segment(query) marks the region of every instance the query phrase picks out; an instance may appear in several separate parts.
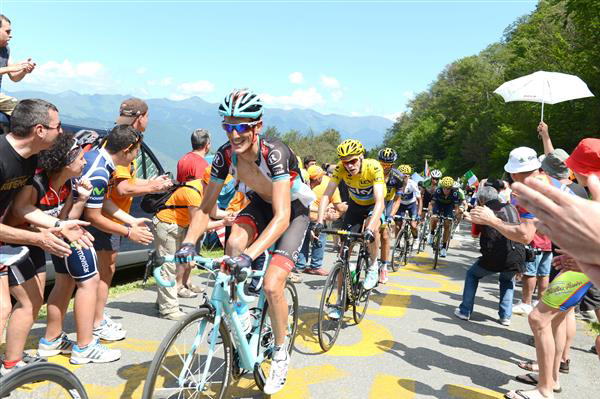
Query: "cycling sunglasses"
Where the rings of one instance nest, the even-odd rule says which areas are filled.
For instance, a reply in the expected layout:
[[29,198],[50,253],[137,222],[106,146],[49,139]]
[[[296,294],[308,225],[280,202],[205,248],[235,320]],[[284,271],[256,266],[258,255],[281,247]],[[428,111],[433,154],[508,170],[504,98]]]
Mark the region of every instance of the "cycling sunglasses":
[[341,160],[342,164],[345,165],[352,165],[356,164],[359,160],[360,158],[358,157],[353,158],[348,160]]
[[383,168],[385,169],[389,169],[393,167],[393,163],[380,162]]
[[259,120],[260,121],[246,122],[236,124],[223,122],[222,121],[222,126],[224,130],[228,133],[232,133],[235,129],[240,134],[246,133],[250,131],[252,127],[257,125],[262,122]]

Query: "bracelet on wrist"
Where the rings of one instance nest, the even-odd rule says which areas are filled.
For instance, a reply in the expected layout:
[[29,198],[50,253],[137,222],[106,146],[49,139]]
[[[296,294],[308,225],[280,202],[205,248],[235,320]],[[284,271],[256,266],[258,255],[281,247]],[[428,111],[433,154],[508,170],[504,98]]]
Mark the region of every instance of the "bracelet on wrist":
[[55,228],[60,228],[62,224],[62,221],[61,220],[57,220],[54,225]]
[[129,238],[131,233],[131,229],[132,231],[131,227],[127,227],[127,234],[124,236],[127,238]]

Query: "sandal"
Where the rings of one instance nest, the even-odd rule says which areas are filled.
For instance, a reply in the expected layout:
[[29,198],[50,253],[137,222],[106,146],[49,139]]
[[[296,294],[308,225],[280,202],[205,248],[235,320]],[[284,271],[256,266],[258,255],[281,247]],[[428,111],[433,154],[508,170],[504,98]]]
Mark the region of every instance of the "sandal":
[[[529,360],[527,361],[518,363],[518,367],[525,370],[530,371],[537,372],[539,368],[538,369],[537,363],[531,360]],[[535,369],[534,367],[535,365]]]
[[[540,392],[534,391],[530,391],[516,390],[514,391],[510,391],[505,394],[504,393],[504,398],[509,399],[532,399],[543,398],[543,397]],[[528,393],[535,392],[538,394],[536,396],[532,396]]]
[[[539,370],[538,363],[531,360],[529,360],[525,362],[521,362],[517,364],[519,368],[529,371],[536,372],[540,371]],[[570,370],[570,358],[565,361],[560,363],[559,372],[566,374],[568,374]]]
[[[538,383],[538,375],[533,373],[527,373],[529,374],[522,375],[515,377],[516,380],[522,383],[523,383],[536,386]],[[562,392],[562,388],[560,387],[558,388],[553,388],[553,393],[558,393]]]

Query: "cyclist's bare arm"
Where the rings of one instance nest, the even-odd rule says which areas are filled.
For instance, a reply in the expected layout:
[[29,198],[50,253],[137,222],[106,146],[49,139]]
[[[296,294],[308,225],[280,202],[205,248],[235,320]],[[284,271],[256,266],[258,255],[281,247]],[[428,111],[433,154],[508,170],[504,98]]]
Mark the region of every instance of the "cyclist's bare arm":
[[192,216],[186,235],[182,242],[187,243],[195,243],[206,230],[209,222],[209,218],[211,214],[216,212],[215,207],[219,194],[224,184],[211,181],[206,188],[199,210]]
[[329,204],[330,199],[333,195],[338,184],[330,180],[321,199],[317,219],[317,223],[323,223],[326,211]]
[[418,211],[417,215],[421,215],[423,210],[423,203],[422,196],[417,196],[418,207]]
[[254,260],[259,256],[279,239],[288,228],[290,221],[291,210],[290,179],[281,179],[273,183],[272,191],[273,193],[272,199],[273,217],[264,230],[258,237],[244,252]]
[[391,215],[387,215],[389,216],[396,215],[397,212],[401,204],[401,197],[398,195],[397,195],[392,206]]
[[365,229],[368,229],[372,231],[375,231],[377,224],[380,220],[382,214],[385,207],[385,199],[384,194],[385,184],[375,184],[373,187],[373,192],[375,201],[375,205],[372,213],[372,217],[370,219],[368,224]]

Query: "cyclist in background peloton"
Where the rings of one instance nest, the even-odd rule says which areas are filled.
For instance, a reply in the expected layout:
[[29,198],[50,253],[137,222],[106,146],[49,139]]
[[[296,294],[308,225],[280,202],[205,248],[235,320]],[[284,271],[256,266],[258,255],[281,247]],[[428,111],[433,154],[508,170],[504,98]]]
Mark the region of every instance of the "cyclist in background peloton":
[[451,176],[446,176],[440,180],[440,186],[435,191],[432,199],[433,205],[433,214],[431,218],[431,226],[429,244],[433,246],[433,239],[438,220],[439,215],[450,218],[450,219],[444,221],[444,228],[443,245],[440,254],[441,257],[445,257],[452,223],[452,217],[460,212],[459,208],[460,202],[460,198],[457,190],[453,188],[454,180]]

